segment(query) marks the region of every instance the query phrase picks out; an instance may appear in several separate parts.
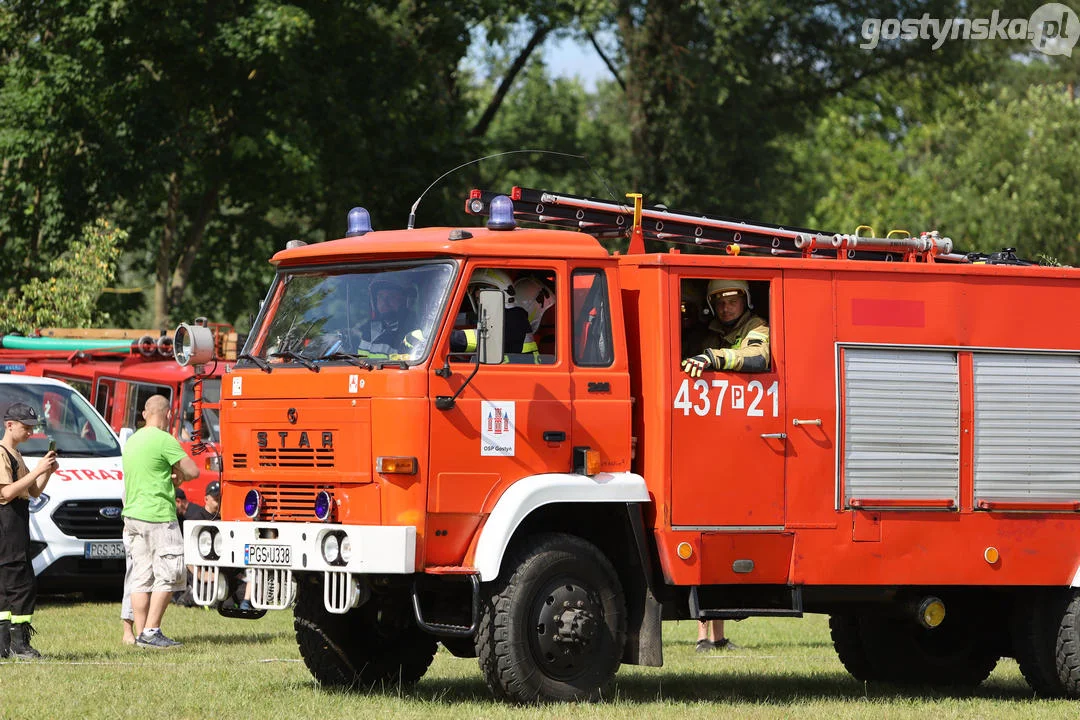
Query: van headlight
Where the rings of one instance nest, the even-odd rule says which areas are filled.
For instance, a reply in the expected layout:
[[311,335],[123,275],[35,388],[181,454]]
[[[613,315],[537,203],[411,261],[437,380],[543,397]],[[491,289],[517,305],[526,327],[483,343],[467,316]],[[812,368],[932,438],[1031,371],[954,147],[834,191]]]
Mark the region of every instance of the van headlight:
[[213,542],[213,552],[219,559],[222,555],[224,542],[223,533],[214,533]]
[[351,560],[352,556],[352,547],[351,538],[347,535],[340,539],[339,545],[340,549],[339,553],[341,562],[344,564],[348,564]]
[[29,501],[29,510],[31,513],[35,513],[44,508],[50,499],[49,495],[42,493],[36,498],[31,497]]

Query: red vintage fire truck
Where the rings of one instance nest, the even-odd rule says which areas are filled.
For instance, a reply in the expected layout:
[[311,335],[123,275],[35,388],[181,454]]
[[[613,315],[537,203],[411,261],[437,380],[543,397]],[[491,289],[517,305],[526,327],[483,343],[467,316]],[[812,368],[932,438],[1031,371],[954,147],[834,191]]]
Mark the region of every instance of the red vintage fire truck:
[[[160,393],[170,400],[173,410],[171,431],[201,468],[200,476],[182,485],[190,501],[203,504],[206,483],[219,478],[220,465],[217,418],[221,377],[230,358],[235,359],[236,334],[229,325],[208,324],[221,359],[216,367],[210,366],[205,376],[197,376],[193,368],[178,366],[173,357],[171,337],[145,330],[86,328],[45,328],[30,336],[0,335],[0,371],[54,378],[71,385],[90,401],[123,440],[138,426],[146,398]],[[202,411],[196,412],[198,394]],[[196,421],[200,427],[196,438]]]
[[[1009,250],[987,256],[959,254],[937,233],[883,238],[792,229],[516,187],[508,197],[473,191],[466,211],[489,217],[486,226],[371,232],[363,209],[353,209],[345,239],[288,248],[272,258],[278,273],[237,364],[224,375],[220,421],[224,455],[222,521],[186,524],[185,561],[199,568],[196,596],[206,606],[227,598],[240,569],[248,569],[256,609],[293,609],[299,649],[313,676],[326,685],[362,686],[415,681],[425,673],[440,641],[454,655],[476,658],[495,696],[515,702],[601,698],[621,664],[662,665],[661,620],[826,614],[843,665],[859,680],[969,687],[984,681],[1001,657],[1015,657],[1032,688],[1042,696],[1080,696],[1080,323],[1057,321],[1080,303],[1080,270],[1023,263]],[[768,370],[753,373],[707,370],[698,378],[683,372],[684,301],[716,279],[741,280],[771,336]],[[511,307],[528,306],[535,346],[530,353],[507,348]],[[182,355],[190,363],[209,359],[206,338],[186,327]],[[629,253],[611,255],[597,240],[629,237]],[[463,353],[454,336],[470,329],[477,341]],[[482,276],[504,286],[472,292]],[[667,252],[646,252],[645,242],[671,244]]]

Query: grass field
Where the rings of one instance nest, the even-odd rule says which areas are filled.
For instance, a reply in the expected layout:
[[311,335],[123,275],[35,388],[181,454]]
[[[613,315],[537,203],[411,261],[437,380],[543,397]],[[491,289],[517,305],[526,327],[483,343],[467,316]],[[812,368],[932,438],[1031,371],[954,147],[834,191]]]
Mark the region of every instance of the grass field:
[[291,613],[270,613],[259,621],[228,620],[201,608],[171,607],[166,616],[166,632],[186,645],[170,651],[139,650],[121,645],[117,604],[49,602],[38,606],[35,645],[49,657],[37,662],[0,661],[0,719],[74,718],[366,718],[398,717],[523,718],[720,718],[980,718],[1075,718],[1080,706],[1070,701],[1034,701],[1013,660],[1002,660],[989,680],[972,695],[933,694],[860,684],[845,673],[832,648],[825,616],[800,619],[754,619],[728,625],[728,635],[744,649],[705,655],[694,653],[695,623],[665,623],[665,668],[623,667],[609,702],[591,705],[506,706],[492,701],[474,660],[456,659],[441,649],[424,680],[406,693],[353,694],[320,690],[301,661],[293,638]]

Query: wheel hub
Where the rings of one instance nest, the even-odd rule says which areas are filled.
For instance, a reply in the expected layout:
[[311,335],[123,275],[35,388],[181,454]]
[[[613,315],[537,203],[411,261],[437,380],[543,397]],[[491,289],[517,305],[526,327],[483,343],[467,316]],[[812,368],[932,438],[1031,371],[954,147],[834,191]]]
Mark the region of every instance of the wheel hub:
[[548,588],[547,592],[539,594],[534,608],[535,630],[531,643],[537,658],[547,674],[553,677],[569,678],[585,670],[598,647],[596,640],[603,622],[602,606],[597,598],[591,597],[587,589],[575,583],[564,582]]

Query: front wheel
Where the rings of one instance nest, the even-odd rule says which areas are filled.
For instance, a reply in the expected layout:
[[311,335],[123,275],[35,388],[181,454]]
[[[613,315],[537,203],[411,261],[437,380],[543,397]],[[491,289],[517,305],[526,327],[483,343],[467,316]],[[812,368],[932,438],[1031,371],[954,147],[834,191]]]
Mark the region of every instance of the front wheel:
[[325,610],[321,582],[309,582],[300,584],[294,612],[294,626],[300,652],[308,668],[317,681],[324,686],[360,689],[379,689],[387,687],[412,685],[425,674],[437,651],[437,639],[417,628],[407,594],[403,592],[377,592],[363,605],[343,615],[332,614]]
[[487,584],[476,645],[480,666],[486,681],[497,697],[514,702],[599,700],[618,671],[626,636],[626,610],[622,586],[611,563],[593,544],[572,535],[552,533],[532,537],[505,559],[504,572],[496,581]]

